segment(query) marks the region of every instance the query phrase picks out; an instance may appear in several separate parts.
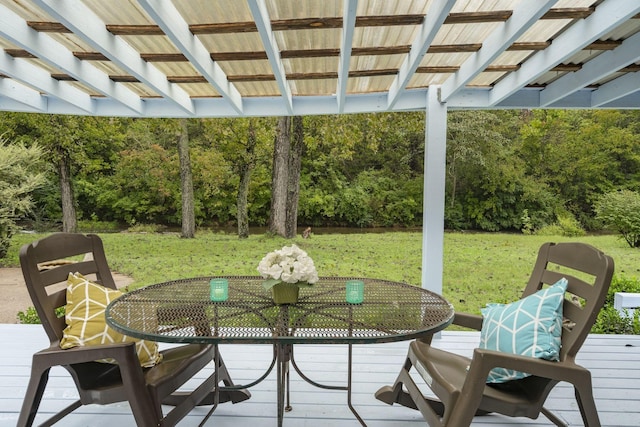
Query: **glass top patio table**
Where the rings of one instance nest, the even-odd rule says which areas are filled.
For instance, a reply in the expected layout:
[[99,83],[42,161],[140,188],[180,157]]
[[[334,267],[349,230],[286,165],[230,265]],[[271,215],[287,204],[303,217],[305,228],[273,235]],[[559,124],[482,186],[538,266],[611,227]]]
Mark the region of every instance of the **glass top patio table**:
[[301,287],[297,304],[278,305],[274,303],[270,292],[263,289],[261,277],[255,276],[228,277],[228,300],[221,302],[210,301],[209,277],[175,280],[148,286],[127,293],[110,304],[106,311],[107,321],[111,327],[129,336],[156,341],[180,343],[285,343],[290,344],[319,343],[347,344],[392,342],[418,338],[440,331],[451,323],[454,312],[453,307],[440,295],[416,286],[384,280],[364,278],[364,301],[360,304],[346,303],[346,281],[354,278],[323,277],[311,287]]

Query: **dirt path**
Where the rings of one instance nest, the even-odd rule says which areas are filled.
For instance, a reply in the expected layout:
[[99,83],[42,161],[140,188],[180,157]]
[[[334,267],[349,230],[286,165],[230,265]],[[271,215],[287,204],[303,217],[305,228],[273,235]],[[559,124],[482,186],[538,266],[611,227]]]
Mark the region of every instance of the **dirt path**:
[[[0,323],[18,323],[17,314],[20,311],[25,311],[28,307],[33,306],[24,282],[23,276],[20,268],[0,268]],[[133,281],[130,277],[116,273],[114,273],[114,278],[118,287],[122,287],[129,284]]]

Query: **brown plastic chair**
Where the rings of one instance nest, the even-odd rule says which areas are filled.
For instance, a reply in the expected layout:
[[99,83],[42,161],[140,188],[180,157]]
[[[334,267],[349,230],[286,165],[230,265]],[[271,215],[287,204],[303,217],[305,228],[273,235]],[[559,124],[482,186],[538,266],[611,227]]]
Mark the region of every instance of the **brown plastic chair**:
[[[215,385],[214,373],[207,378],[192,392],[173,393],[212,361],[214,356],[213,346],[196,344],[177,347],[162,351],[163,360],[152,368],[141,368],[133,343],[124,343],[60,349],[60,342],[65,326],[65,318],[56,316],[56,308],[66,305],[66,289],[64,285],[70,272],[78,272],[104,286],[117,289],[106,259],[101,239],[97,236],[67,233],[57,233],[23,246],[20,252],[20,261],[27,288],[50,341],[49,347],[34,354],[30,379],[17,426],[31,426],[35,419],[48,379],[50,369],[54,366],[62,366],[71,374],[79,394],[79,399],[40,425],[52,425],[82,405],[93,404],[107,404],[124,401],[129,401],[137,426],[172,426],[188,414],[195,405],[209,403],[211,392]],[[219,380],[228,385],[232,384],[222,360],[219,367]],[[239,392],[226,399],[236,402],[247,399],[250,395],[246,392]],[[72,263],[58,263],[52,261],[79,256],[79,261]],[[162,402],[176,405],[164,416],[161,406]],[[118,364],[94,362],[105,358],[114,358]],[[41,268],[43,264],[49,264],[47,268]]]
[[[398,403],[419,410],[429,425],[458,427],[469,426],[474,416],[494,412],[513,417],[527,417],[535,420],[541,412],[557,426],[567,425],[543,406],[551,390],[558,382],[565,381],[572,384],[585,426],[600,426],[592,391],[591,373],[575,363],[576,354],[585,340],[604,302],[613,275],[614,263],[611,258],[590,245],[579,243],[546,243],[540,248],[537,260],[523,296],[531,295],[540,289],[543,284],[552,284],[564,276],[569,280],[563,308],[564,321],[560,357],[558,362],[476,348],[471,359],[432,347],[430,338],[412,342],[404,365],[394,385],[383,387],[376,392],[376,398],[388,404]],[[485,384],[488,374],[495,366],[530,373],[532,376],[494,386]],[[482,316],[456,313],[453,324],[480,330],[482,326]],[[424,396],[409,373],[414,366],[437,398]]]

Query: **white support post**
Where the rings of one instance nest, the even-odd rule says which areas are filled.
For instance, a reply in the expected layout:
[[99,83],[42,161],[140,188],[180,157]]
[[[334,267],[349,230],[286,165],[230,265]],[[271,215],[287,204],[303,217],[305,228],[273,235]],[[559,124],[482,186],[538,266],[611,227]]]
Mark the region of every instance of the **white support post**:
[[428,91],[427,98],[425,137],[423,223],[422,260],[422,287],[437,293],[442,294],[443,270],[444,220],[445,193],[447,110],[446,104],[440,102],[438,94],[440,87],[431,86]]

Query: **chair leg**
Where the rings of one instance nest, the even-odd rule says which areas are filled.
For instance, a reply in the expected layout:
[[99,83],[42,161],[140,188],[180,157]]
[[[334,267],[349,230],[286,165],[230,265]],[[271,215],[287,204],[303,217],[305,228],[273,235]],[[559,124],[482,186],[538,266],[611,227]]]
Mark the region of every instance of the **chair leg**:
[[[32,372],[27,389],[17,424],[17,427],[29,427],[33,425],[36,416],[49,378],[50,366],[43,368],[39,366],[37,359],[32,362]],[[82,405],[81,401],[77,400],[39,425],[42,426],[50,426],[56,423]]]
[[381,401],[390,405],[394,403],[398,403],[406,407],[416,410],[418,409],[415,403],[411,398],[409,394],[402,389],[402,384],[396,383],[393,387],[389,386],[384,386],[379,389],[375,394],[375,398]]
[[128,399],[137,427],[154,427],[160,426],[163,415],[161,411],[161,407],[158,405],[154,405],[153,400],[145,388],[134,394],[129,394],[129,399]]
[[375,394],[375,398],[390,405],[397,403],[412,409],[419,409],[409,394],[403,390],[403,383],[402,379],[404,371],[408,373],[413,365],[408,356],[397,378],[392,386],[382,386]]
[[593,396],[591,379],[589,378],[581,384],[574,384],[575,395],[585,427],[599,427],[601,426],[595,403]]
[[21,410],[17,425],[17,427],[28,427],[32,426],[40,404],[42,399],[43,394],[47,384],[49,375],[50,367],[43,369],[38,366],[35,360],[32,363],[32,370],[28,386]]
[[[239,403],[248,399],[251,397],[251,393],[246,389],[238,389],[224,390],[220,390],[218,403],[223,403],[231,401],[234,404]],[[178,406],[187,398],[191,398],[191,392],[177,391],[162,399],[162,404],[172,406]],[[232,387],[235,385],[226,366],[221,356],[220,358],[220,362],[218,366],[219,372],[218,376],[220,381],[227,387]],[[206,394],[206,396],[197,404],[203,406],[213,405],[215,400],[215,396],[213,392]]]
[[120,366],[122,380],[125,392],[135,420],[138,427],[155,427],[160,426],[163,415],[161,405],[152,395],[145,382],[142,371],[138,363],[133,347],[128,347],[129,352],[124,353],[122,358],[114,357]]
[[404,385],[409,393],[402,392],[399,399],[410,399],[421,414],[429,426],[434,427],[443,427],[443,414],[446,415],[446,409],[440,401],[425,397],[411,376],[408,370],[402,370],[399,375],[398,382]]
[[[421,392],[411,377],[409,372],[413,366],[412,358],[413,354],[410,350],[406,360],[393,386],[385,386],[381,388],[375,393],[375,397],[379,400],[388,404],[398,403],[408,408],[420,411],[426,422],[431,426],[442,426],[441,417],[445,410],[444,405],[440,401],[426,397]],[[406,387],[408,391],[404,391],[403,387]]]
[[[241,389],[237,390],[222,390],[220,402],[226,401],[230,401],[234,404],[241,402],[250,398],[251,396],[250,392],[245,389]],[[219,370],[219,378],[225,386],[229,387],[234,385],[228,370],[221,356],[218,368]]]
[[162,419],[162,426],[165,427],[175,426],[180,421],[196,406],[200,404],[205,397],[214,394],[210,391],[215,387],[215,373],[213,373],[194,390],[183,396],[179,404],[175,405]]
[[39,425],[39,427],[49,427],[55,424],[67,415],[74,411],[82,406],[81,400],[77,400],[65,408],[61,411],[55,414],[55,415]]

